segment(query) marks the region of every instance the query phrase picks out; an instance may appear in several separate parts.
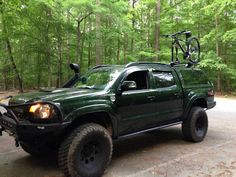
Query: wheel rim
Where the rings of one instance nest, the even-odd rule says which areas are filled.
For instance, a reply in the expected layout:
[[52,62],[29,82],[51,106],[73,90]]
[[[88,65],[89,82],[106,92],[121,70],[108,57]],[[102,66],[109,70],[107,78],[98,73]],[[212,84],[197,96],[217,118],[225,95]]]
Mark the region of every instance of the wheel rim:
[[89,169],[91,169],[98,165],[100,158],[102,154],[101,150],[100,145],[98,142],[94,141],[90,141],[86,143],[82,146],[80,153],[78,155],[78,164],[79,166],[83,165],[85,167]]
[[204,136],[206,128],[206,124],[203,117],[199,117],[196,121],[195,126],[195,130],[198,136],[202,137],[203,136]]

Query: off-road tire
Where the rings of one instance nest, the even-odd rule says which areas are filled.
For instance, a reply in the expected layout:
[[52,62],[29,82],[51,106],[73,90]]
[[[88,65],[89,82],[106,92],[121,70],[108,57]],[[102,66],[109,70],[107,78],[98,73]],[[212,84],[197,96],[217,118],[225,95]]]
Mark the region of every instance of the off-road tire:
[[204,109],[200,107],[192,107],[189,113],[188,117],[182,124],[182,131],[184,139],[188,141],[197,142],[201,142],[205,137],[207,132],[208,126],[208,118],[206,113]]
[[111,159],[112,153],[112,140],[110,135],[108,131],[103,127],[98,124],[91,123],[85,124],[80,126],[74,130],[72,132],[62,143],[60,146],[58,156],[58,163],[60,168],[63,172],[66,177],[99,177],[103,174]]
[[55,155],[57,150],[56,148],[53,148],[46,145],[32,145],[28,143],[20,143],[21,148],[26,152],[31,155],[37,157],[51,156]]

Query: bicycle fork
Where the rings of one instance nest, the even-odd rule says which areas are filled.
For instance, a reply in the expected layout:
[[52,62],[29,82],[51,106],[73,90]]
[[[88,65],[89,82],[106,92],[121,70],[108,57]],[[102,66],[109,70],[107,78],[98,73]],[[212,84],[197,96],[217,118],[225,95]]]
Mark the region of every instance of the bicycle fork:
[[[171,53],[171,63],[174,64],[179,64],[178,51],[178,47],[174,45],[176,45],[176,42],[172,42]],[[174,54],[174,49],[175,51],[175,57]]]

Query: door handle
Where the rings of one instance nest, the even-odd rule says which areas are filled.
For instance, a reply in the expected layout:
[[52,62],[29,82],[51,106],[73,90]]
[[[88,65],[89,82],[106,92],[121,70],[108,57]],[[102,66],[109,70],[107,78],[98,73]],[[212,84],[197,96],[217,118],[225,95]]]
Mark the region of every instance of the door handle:
[[156,97],[151,95],[147,97],[150,101],[153,101],[155,98]]

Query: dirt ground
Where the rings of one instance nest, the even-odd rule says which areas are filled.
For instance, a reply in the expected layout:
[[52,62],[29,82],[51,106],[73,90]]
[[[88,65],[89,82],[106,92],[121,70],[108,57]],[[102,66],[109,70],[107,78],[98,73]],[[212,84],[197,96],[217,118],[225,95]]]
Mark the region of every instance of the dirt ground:
[[[236,177],[236,99],[216,98],[217,105],[214,109],[207,111],[209,119],[209,126],[208,133],[204,141],[200,143],[193,143],[185,142],[182,138],[180,126],[173,127],[157,131],[151,134],[141,134],[136,136],[123,139],[114,142],[114,153],[111,163],[104,176],[107,177],[189,177]],[[5,133],[0,139],[0,177],[64,177],[58,169],[56,159],[52,158],[34,158],[29,155],[19,148],[15,148],[13,139]]]

